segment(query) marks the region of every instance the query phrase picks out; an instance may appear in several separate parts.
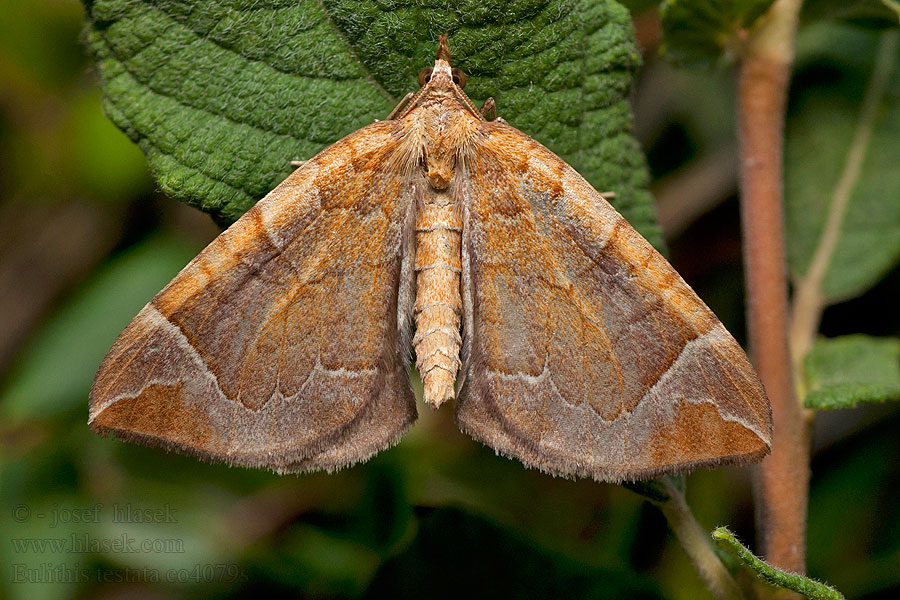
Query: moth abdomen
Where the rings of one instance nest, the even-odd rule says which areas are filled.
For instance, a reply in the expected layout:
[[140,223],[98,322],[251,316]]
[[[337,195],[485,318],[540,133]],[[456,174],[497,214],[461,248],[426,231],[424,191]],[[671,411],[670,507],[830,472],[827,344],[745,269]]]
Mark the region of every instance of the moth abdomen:
[[460,365],[461,336],[460,331],[461,299],[460,292],[462,220],[458,208],[451,195],[445,191],[430,189],[425,192],[416,217],[416,256],[415,265],[417,289],[414,312],[416,327],[413,343],[417,358],[416,364],[424,385],[424,400],[436,407],[454,397],[454,384]]

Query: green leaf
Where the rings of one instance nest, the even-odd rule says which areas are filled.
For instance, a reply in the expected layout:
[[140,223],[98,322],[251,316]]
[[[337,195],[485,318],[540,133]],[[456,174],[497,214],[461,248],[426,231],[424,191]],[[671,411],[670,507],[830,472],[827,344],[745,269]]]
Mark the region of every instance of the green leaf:
[[722,58],[737,53],[749,30],[775,0],[664,0],[662,7],[662,21],[664,36],[663,50],[667,57],[677,63],[686,64],[714,64]]
[[860,403],[869,403],[900,399],[900,338],[878,338],[862,335],[849,335],[831,339],[819,338],[805,358],[804,371],[809,391],[803,402],[807,408],[826,409],[853,407]]
[[785,171],[786,201],[785,207],[789,262],[794,279],[804,279],[814,261],[825,266],[818,292],[826,305],[859,295],[878,282],[900,259],[900,171],[897,167],[897,141],[900,137],[900,30],[893,30],[880,34],[845,25],[825,24],[807,28],[798,42],[798,70],[808,69],[814,82],[795,93],[787,122]]
[[0,395],[3,417],[8,423],[30,419],[46,419],[81,406],[86,421],[87,398],[95,371],[117,336],[138,311],[190,260],[196,250],[168,238],[152,238],[138,245],[113,261],[41,329],[32,342],[19,357],[18,364]]
[[438,35],[449,32],[454,64],[468,73],[468,92],[476,102],[494,96],[500,116],[554,150],[601,190],[614,190],[617,209],[656,246],[661,242],[648,190],[645,161],[631,132],[631,112],[627,100],[633,72],[640,61],[628,12],[613,0],[471,0],[433,8],[411,0],[384,2],[253,0],[156,1],[150,0],[85,0],[88,18],[87,40],[99,64],[107,113],[146,153],[153,173],[165,192],[200,207],[224,223],[235,219],[291,172],[290,160],[308,158],[332,142],[378,118],[384,118],[406,92],[416,89],[418,71],[433,63]]
[[714,539],[722,541],[728,550],[740,558],[744,565],[756,573],[758,577],[772,585],[797,592],[811,599],[834,600],[843,600],[844,596],[832,587],[804,576],[777,569],[755,556],[749,549],[742,545],[726,527],[718,527],[711,533]]

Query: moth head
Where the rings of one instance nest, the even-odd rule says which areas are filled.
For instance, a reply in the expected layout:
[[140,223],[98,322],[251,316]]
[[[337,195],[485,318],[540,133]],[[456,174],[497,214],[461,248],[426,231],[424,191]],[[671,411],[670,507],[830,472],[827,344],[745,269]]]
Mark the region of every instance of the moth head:
[[[418,83],[423,87],[434,79],[438,68],[437,63],[435,67],[427,67],[421,70],[418,76]],[[450,80],[460,88],[464,88],[466,84],[466,74],[460,69],[454,67],[450,69]]]
[[460,69],[451,67],[452,59],[447,41],[448,34],[444,34],[440,38],[437,54],[434,67],[426,67],[419,72],[418,81],[420,86],[424,87],[429,84],[434,84],[430,87],[449,88],[451,83],[461,88],[465,87],[466,81],[466,74]]

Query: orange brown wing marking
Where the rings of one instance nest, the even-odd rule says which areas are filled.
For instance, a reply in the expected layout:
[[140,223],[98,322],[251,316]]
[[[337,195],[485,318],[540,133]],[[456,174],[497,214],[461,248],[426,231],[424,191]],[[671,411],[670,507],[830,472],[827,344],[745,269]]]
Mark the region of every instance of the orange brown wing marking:
[[464,381],[456,407],[460,428],[492,447],[529,465],[555,474],[587,476],[606,481],[642,478],[704,465],[753,460],[769,451],[772,424],[767,399],[743,351],[681,277],[583,178],[550,151],[510,126],[493,122],[482,125],[485,136],[474,158],[469,205],[464,208],[463,257],[463,304],[471,313],[466,315]]
[[411,236],[407,186],[388,160],[397,146],[399,124],[381,121],[351,134],[307,162],[212,243],[142,310],[122,333],[100,367],[91,394],[91,425],[95,430],[228,463],[287,471],[336,468],[363,460],[397,440],[416,417],[398,323],[398,290],[412,284],[400,281],[402,260]]

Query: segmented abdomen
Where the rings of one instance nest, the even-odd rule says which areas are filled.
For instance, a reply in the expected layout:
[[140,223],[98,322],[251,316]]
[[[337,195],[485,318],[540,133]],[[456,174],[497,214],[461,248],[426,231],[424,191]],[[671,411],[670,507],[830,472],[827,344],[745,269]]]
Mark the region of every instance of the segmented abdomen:
[[423,201],[416,214],[416,260],[415,264],[417,287],[414,313],[416,328],[413,344],[416,352],[418,369],[424,384],[424,400],[437,407],[454,396],[454,385],[460,362],[461,335],[460,330],[461,297],[460,292],[462,220],[457,205],[446,190],[429,189],[425,193]]

